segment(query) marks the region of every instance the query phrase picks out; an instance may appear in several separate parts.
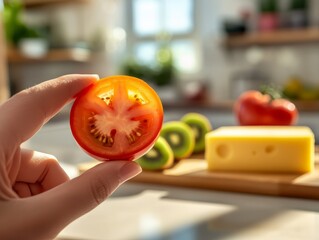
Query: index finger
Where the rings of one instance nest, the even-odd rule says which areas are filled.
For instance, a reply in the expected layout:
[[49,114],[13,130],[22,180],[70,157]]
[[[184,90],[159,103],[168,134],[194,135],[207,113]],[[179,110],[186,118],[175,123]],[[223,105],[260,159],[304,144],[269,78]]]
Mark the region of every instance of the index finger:
[[2,105],[0,107],[0,142],[12,147],[19,145],[31,137],[52,117],[67,103],[77,94],[82,90],[92,84],[98,79],[98,75],[81,75],[76,74],[72,75],[67,75],[51,80],[45,82],[20,92],[15,95]]

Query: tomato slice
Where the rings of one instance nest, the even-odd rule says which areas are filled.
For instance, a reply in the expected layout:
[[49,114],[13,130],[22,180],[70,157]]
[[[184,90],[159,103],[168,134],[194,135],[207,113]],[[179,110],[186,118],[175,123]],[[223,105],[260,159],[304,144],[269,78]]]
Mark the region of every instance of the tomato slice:
[[100,80],[80,93],[77,97],[71,109],[70,118],[70,125],[72,133],[74,137],[83,150],[93,157],[100,160],[135,160],[147,152],[154,144],[160,132],[163,121],[163,109],[161,101],[157,94],[147,83],[140,79],[128,76],[112,76]]

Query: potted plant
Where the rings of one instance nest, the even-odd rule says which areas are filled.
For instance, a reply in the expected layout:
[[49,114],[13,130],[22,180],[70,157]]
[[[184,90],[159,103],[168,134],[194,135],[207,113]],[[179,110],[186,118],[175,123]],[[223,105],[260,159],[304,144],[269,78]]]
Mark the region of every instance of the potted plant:
[[6,1],[4,7],[4,24],[5,30],[6,40],[8,44],[9,48],[18,49],[24,54],[30,57],[40,57],[46,54],[48,46],[48,42],[46,38],[35,28],[28,26],[22,19],[21,14],[22,16],[23,6],[20,0],[12,0],[10,1]]
[[306,0],[291,0],[289,10],[289,15],[288,13],[289,19],[289,26],[293,28],[303,28],[307,26],[308,24],[308,1]]
[[279,18],[277,1],[275,0],[260,0],[259,3],[259,18],[258,22],[259,30],[262,31],[271,31],[278,28],[279,26]]

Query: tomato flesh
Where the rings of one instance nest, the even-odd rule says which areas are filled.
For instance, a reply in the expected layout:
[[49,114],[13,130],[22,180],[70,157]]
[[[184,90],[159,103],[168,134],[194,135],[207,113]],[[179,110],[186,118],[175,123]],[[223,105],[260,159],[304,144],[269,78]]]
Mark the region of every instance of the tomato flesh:
[[70,124],[72,133],[74,137],[83,150],[93,157],[100,160],[133,160],[138,158],[147,152],[154,144],[159,134],[163,121],[163,109],[161,101],[156,92],[146,83],[142,80],[128,76],[113,76],[98,80],[95,84],[82,91],[77,97],[71,109],[70,118]]

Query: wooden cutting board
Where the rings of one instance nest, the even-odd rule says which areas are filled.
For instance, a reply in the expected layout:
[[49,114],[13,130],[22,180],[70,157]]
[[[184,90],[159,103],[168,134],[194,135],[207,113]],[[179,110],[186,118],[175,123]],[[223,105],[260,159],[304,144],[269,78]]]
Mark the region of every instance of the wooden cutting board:
[[[192,158],[182,160],[175,164],[173,168],[161,171],[143,171],[141,174],[130,180],[131,182],[135,182],[157,184],[185,187],[227,191],[245,193],[268,195],[274,196],[293,197],[312,199],[319,199],[319,155],[315,154],[316,166],[313,172],[305,174],[273,174],[251,173],[212,172],[207,171],[207,164],[202,155],[192,156]],[[79,165],[79,169],[80,173],[84,172],[98,163],[97,161]]]

